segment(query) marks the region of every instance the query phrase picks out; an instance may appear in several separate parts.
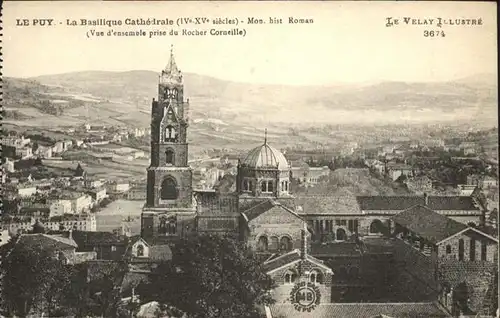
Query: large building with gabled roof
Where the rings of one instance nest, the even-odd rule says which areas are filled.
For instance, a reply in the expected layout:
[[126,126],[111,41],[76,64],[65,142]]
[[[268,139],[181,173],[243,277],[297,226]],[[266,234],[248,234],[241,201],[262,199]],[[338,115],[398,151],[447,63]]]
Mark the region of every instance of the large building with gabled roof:
[[407,278],[413,282],[415,291],[414,296],[418,293],[425,294],[431,298],[437,298],[442,305],[451,313],[455,315],[461,314],[474,315],[483,313],[488,299],[495,296],[487,294],[493,287],[498,277],[498,239],[487,234],[475,228],[463,224],[432,210],[428,206],[416,205],[400,213],[392,218],[395,226],[393,235],[395,239],[394,244],[395,248],[394,252],[395,262],[404,268],[407,274]]

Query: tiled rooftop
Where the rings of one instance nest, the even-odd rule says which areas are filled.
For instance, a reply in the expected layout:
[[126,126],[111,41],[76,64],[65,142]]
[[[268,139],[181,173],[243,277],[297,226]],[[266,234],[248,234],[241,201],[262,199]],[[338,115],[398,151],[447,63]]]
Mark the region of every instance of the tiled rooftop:
[[447,217],[437,213],[425,206],[417,205],[400,213],[393,217],[393,221],[433,243],[436,243],[467,228],[466,225]]
[[291,317],[296,318],[330,318],[334,317],[345,318],[372,318],[384,315],[391,317],[404,318],[427,318],[450,317],[435,304],[431,303],[333,303],[331,304],[324,304],[318,305],[315,309],[310,312],[301,312],[296,310],[293,305],[289,304],[278,305],[271,305],[270,310],[273,318]]
[[[360,196],[356,197],[360,210],[404,210],[416,205],[426,205],[424,196]],[[473,198],[469,196],[429,196],[427,206],[433,210],[479,210],[479,208],[475,206]]]

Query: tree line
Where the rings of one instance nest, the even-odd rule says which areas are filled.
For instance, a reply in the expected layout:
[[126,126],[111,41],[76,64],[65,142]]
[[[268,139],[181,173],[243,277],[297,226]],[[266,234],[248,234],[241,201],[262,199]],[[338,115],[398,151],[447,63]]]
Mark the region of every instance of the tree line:
[[276,284],[265,272],[260,261],[244,243],[229,236],[200,235],[188,240],[182,240],[172,247],[173,259],[159,262],[144,281],[135,286],[133,294],[138,296],[139,302],[124,301],[123,296],[125,292],[123,283],[130,264],[127,258],[119,262],[107,262],[107,266],[92,274],[92,262],[73,265],[67,265],[58,257],[54,257],[54,252],[40,247],[20,244],[14,239],[1,248],[1,314],[10,317],[14,316],[22,317],[48,315],[50,317],[136,317],[140,304],[156,301],[160,304],[158,316],[180,317],[199,318],[231,317],[255,318],[260,317],[263,306],[274,303],[270,293]]

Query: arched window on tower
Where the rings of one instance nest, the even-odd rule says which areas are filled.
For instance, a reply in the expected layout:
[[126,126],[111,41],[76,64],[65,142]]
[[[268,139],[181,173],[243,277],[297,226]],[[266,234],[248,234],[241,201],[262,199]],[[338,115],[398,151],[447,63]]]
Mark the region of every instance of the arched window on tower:
[[158,230],[159,234],[168,235],[174,235],[178,232],[176,230],[177,228],[177,218],[176,216],[172,216],[166,217],[167,216],[163,216],[161,217],[160,218],[160,222]]
[[174,153],[172,149],[167,149],[165,152],[165,158],[166,164],[174,164]]
[[161,189],[161,199],[164,200],[176,200],[178,195],[176,183],[174,179],[170,177],[168,177],[162,182]]
[[244,181],[243,179],[243,191],[249,191],[249,182],[246,178]]
[[165,132],[165,141],[168,142],[175,142],[177,139],[177,133],[174,127],[170,125],[166,127]]

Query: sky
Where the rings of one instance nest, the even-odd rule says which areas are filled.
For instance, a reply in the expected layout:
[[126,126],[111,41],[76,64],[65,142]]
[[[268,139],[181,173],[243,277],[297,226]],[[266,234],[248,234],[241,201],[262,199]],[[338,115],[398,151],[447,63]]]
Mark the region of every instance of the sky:
[[[328,85],[346,82],[367,82],[383,80],[408,81],[446,81],[484,73],[497,73],[496,3],[460,2],[278,2],[77,2],[55,2],[5,2],[3,12],[3,76],[23,77],[91,70],[119,71],[138,70],[160,71],[167,63],[171,45],[173,45],[177,62],[183,72],[197,73],[231,81],[293,85]],[[66,19],[119,19],[148,17],[176,19],[180,17],[232,18],[247,21],[248,17],[261,18],[267,22],[270,17],[283,18],[283,24],[249,25],[241,22],[237,28],[246,30],[246,36],[183,36],[139,37],[87,37],[86,33],[91,29],[108,32],[109,27],[66,26]],[[403,25],[386,27],[386,17],[425,19],[455,19],[459,18],[482,19],[482,26],[443,26]],[[50,27],[16,26],[16,19],[31,19],[37,18],[52,18],[56,24]],[[167,26],[122,26],[110,28],[119,31],[144,30],[168,30]],[[288,17],[309,18],[315,21],[311,24],[288,24]],[[423,37],[424,30],[445,31],[445,37]],[[184,28],[207,30],[213,28],[227,30],[235,26],[192,26]]]

